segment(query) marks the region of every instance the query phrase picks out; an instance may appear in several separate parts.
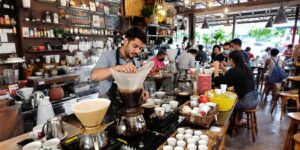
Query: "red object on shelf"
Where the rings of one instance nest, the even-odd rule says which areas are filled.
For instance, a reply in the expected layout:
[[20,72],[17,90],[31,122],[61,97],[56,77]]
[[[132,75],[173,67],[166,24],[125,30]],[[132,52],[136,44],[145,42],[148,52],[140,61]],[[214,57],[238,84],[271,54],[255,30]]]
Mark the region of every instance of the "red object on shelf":
[[205,103],[209,101],[209,100],[208,96],[202,95],[201,96],[200,94],[199,103]]
[[200,74],[198,76],[198,92],[201,96],[202,95],[207,91],[211,90],[211,82],[212,84],[211,80],[211,76],[210,75]]

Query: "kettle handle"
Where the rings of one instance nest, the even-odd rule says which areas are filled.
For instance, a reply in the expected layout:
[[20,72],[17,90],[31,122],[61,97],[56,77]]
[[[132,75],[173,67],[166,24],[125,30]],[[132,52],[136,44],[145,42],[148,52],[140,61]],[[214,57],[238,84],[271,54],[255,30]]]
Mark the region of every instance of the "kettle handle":
[[[51,139],[53,137],[49,137],[48,133],[49,129],[48,131],[48,124],[47,126],[48,122],[48,121],[43,125],[42,132],[44,136],[46,136],[47,139]],[[45,132],[45,125],[46,127],[47,130]]]

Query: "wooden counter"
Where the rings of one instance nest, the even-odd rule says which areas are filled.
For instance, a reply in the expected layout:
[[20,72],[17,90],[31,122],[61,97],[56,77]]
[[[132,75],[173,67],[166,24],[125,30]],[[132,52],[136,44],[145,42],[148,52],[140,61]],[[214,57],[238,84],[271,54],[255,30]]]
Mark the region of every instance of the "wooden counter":
[[[2,142],[0,142],[0,150],[21,150],[22,148],[21,146],[17,145],[17,143],[27,138],[29,138],[29,133],[24,133],[26,134],[23,134],[19,136],[12,138]],[[65,130],[68,132],[68,137],[66,138],[69,138],[73,136],[74,136],[79,133],[79,129],[76,127],[67,123],[64,123]]]

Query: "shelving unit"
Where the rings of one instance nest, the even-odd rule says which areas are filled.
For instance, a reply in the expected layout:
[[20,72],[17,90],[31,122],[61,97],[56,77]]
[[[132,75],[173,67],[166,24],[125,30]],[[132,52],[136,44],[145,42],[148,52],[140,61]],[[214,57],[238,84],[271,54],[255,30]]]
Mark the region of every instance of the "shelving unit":
[[146,31],[147,33],[147,45],[159,45],[160,41],[161,40],[163,39],[168,40],[173,37],[172,32],[172,28],[174,28],[170,25],[166,25],[152,24],[148,24],[147,27]]
[[68,74],[70,75],[65,75],[55,76],[47,78],[39,77],[41,78],[28,78],[30,84],[34,85],[32,86],[36,86],[47,85],[57,83],[61,83],[69,81],[72,81],[78,78],[79,75],[77,74]]
[[51,50],[37,51],[31,50],[27,50],[28,53],[45,53],[58,52],[70,52],[67,50]]

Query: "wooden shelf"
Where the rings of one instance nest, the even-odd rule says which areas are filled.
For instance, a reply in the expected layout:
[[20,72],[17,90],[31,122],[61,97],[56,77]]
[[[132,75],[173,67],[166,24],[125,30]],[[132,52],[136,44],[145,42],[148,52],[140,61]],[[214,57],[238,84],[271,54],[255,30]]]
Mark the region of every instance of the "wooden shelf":
[[60,83],[69,81],[73,81],[78,78],[79,75],[77,74],[68,74],[70,75],[65,75],[55,76],[47,78],[42,78],[44,77],[34,79],[28,78],[29,82],[35,86],[47,85],[56,83]]
[[23,37],[23,39],[56,39],[59,40],[64,38],[55,37],[53,38],[46,37]]
[[54,23],[40,22],[26,21],[23,22],[27,24],[40,25],[49,25],[53,26],[62,25],[61,23]]
[[105,37],[113,37],[122,36],[120,35],[102,35],[88,34],[65,34],[68,36],[92,36]]
[[48,50],[40,51],[30,50],[25,51],[28,53],[45,53],[58,52],[70,52],[67,50]]
[[7,25],[3,24],[3,26],[1,23],[0,28],[13,28],[15,26],[11,25]]
[[149,37],[174,37],[171,35],[146,35]]

